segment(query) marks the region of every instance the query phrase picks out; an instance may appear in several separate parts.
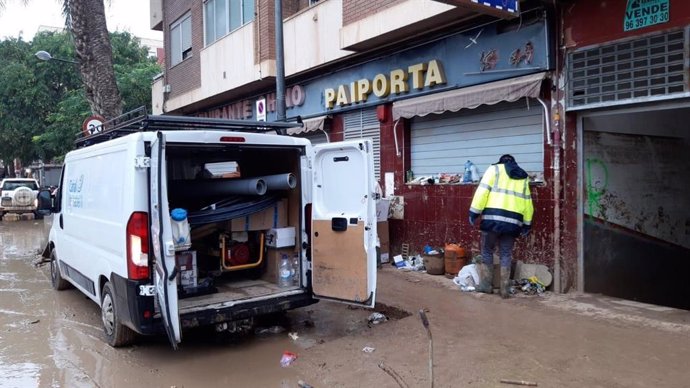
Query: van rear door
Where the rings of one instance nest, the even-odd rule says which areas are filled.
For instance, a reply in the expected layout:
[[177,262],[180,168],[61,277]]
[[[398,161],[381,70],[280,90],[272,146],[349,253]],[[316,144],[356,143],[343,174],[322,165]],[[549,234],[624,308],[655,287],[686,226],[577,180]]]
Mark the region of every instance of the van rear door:
[[179,315],[175,262],[175,252],[171,227],[167,190],[167,177],[165,165],[165,135],[161,132],[157,132],[157,138],[151,143],[150,192],[151,236],[155,266],[154,271],[154,285],[162,319],[170,342],[175,350],[181,339],[181,335]]
[[313,293],[316,298],[333,300],[363,306],[373,307],[375,302],[376,278],[376,256],[375,247],[377,235],[376,226],[375,201],[376,190],[373,163],[373,147],[370,139],[359,139],[341,142],[316,145],[313,149],[312,226],[312,277]]

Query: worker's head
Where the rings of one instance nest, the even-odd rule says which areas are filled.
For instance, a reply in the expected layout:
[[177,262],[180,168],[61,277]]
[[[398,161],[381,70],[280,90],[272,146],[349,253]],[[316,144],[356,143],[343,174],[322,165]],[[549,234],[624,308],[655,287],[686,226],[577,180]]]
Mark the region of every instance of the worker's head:
[[510,163],[514,163],[516,162],[515,159],[512,155],[508,154],[505,154],[501,156],[498,163],[501,164]]

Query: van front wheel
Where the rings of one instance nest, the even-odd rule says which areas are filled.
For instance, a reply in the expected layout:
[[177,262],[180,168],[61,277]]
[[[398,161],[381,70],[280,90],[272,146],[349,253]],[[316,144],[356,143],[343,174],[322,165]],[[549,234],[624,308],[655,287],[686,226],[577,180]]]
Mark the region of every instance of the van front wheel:
[[114,293],[110,283],[106,282],[103,287],[101,306],[101,312],[104,330],[108,344],[114,347],[120,347],[129,345],[133,343],[137,334],[128,327],[121,324],[117,311]]
[[59,267],[56,254],[54,248],[50,255],[50,266],[51,282],[53,289],[59,291],[64,290],[70,287],[70,283],[62,278]]

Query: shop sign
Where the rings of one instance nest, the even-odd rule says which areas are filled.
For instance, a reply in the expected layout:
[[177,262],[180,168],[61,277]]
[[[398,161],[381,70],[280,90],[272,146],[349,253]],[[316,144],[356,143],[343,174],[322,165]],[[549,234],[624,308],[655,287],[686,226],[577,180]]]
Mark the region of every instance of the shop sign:
[[629,31],[646,27],[657,24],[669,22],[670,18],[670,9],[669,0],[628,0],[625,12],[624,23],[624,31]]
[[410,92],[410,84],[413,89],[420,90],[446,84],[446,79],[441,62],[435,59],[425,63],[419,63],[409,66],[405,69],[394,69],[387,74],[381,73],[375,75],[372,79],[364,78],[346,84],[342,84],[335,88],[325,88],[324,93],[325,109],[333,109],[336,104],[341,107],[347,105],[366,102],[369,95],[373,93],[377,97],[381,99],[388,97],[392,93],[397,95]]
[[[271,93],[258,99],[249,99],[240,101],[213,109],[209,111],[198,113],[199,117],[219,118],[237,120],[248,120],[257,117],[256,120],[265,121],[267,111],[272,113],[276,111],[276,97],[275,93]],[[298,107],[304,104],[306,97],[304,89],[301,85],[295,85],[286,88],[285,99],[287,109]],[[254,108],[255,104],[258,111],[260,105],[264,112],[257,111],[257,116],[254,115]],[[258,101],[264,102],[259,105]]]

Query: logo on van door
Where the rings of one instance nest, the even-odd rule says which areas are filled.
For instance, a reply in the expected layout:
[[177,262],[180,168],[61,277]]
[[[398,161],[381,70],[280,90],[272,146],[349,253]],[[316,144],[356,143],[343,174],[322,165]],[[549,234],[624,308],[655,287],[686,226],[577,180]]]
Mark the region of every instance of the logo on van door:
[[83,204],[81,191],[83,187],[84,176],[82,173],[79,178],[73,179],[68,180],[69,206],[73,208],[81,208]]

